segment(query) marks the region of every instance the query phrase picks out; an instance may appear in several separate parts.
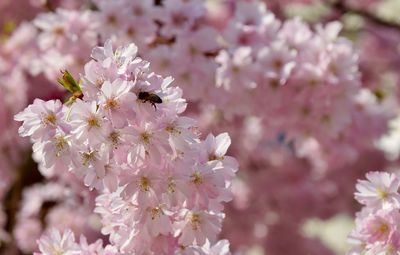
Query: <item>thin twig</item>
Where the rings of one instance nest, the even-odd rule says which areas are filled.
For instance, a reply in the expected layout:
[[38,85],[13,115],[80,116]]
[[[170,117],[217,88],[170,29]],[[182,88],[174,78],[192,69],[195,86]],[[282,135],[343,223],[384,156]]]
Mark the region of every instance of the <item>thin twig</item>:
[[332,6],[334,9],[343,14],[346,13],[351,13],[359,15],[363,17],[369,21],[378,25],[386,27],[395,29],[400,30],[400,24],[398,24],[388,21],[382,19],[374,15],[367,11],[351,7],[347,5],[341,0],[335,2]]

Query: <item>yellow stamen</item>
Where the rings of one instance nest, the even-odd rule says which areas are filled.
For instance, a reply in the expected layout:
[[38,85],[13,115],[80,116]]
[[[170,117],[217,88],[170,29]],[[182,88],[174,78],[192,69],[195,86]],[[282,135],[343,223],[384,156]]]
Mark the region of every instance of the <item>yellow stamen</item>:
[[149,191],[151,186],[151,181],[148,177],[142,176],[140,180],[139,187],[140,187],[142,191]]
[[168,125],[165,129],[168,133],[173,134],[177,134],[177,135],[181,134],[181,131],[179,129],[178,130],[174,124],[172,124]]
[[109,100],[108,98],[105,104],[105,108],[107,109],[111,109],[111,110],[115,109],[119,106],[119,102],[113,98],[110,98]]
[[200,172],[199,171],[195,171],[190,177],[192,178],[191,181],[193,183],[196,185],[201,185],[203,182],[203,177],[202,177]]
[[120,138],[120,133],[116,131],[114,131],[110,133],[109,137],[108,137],[111,142],[114,146],[117,146],[119,144]]
[[96,128],[100,127],[100,123],[99,123],[100,121],[98,119],[95,115],[91,115],[87,120],[87,123],[91,129],[93,127],[98,127]]
[[53,124],[53,125],[55,124],[57,120],[56,116],[52,113],[51,113],[47,115],[42,119],[42,121],[44,125]]
[[95,160],[96,152],[97,151],[89,151],[91,152],[87,152],[81,153],[82,159],[82,163],[84,166],[88,166],[89,164],[90,163],[94,161]]
[[100,78],[96,80],[95,83],[96,87],[101,88],[104,82],[105,81],[101,78]]
[[383,200],[387,199],[389,194],[387,192],[383,190],[378,188],[376,191],[379,198]]
[[144,144],[149,144],[150,142],[151,134],[147,132],[143,132],[141,135],[141,139]]
[[58,247],[54,247],[53,245],[52,250],[52,254],[55,255],[64,255],[64,251],[60,248]]
[[224,158],[224,156],[222,156],[218,157],[218,156],[214,154],[210,154],[208,158],[210,160],[208,161],[219,160],[223,160]]
[[190,220],[192,227],[192,229],[196,231],[197,230],[199,229],[201,221],[201,219],[200,215],[196,213],[192,213]]
[[152,220],[153,220],[157,217],[158,217],[162,214],[164,213],[162,212],[161,208],[157,207],[152,207],[154,208],[149,209],[150,215]]
[[386,224],[382,223],[380,226],[378,231],[383,234],[388,232],[389,230],[389,226]]
[[68,144],[64,137],[65,136],[57,136],[55,139],[56,156],[59,157],[61,153],[62,150],[67,146],[68,146]]

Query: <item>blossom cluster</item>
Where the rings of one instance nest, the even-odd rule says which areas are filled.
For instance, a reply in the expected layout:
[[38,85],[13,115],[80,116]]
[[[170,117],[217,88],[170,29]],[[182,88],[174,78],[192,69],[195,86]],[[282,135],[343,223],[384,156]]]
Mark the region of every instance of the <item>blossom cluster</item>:
[[[53,229],[48,236],[43,236],[39,243],[39,249],[44,253],[34,253],[34,255],[49,254],[67,254],[96,255],[121,255],[116,248],[110,245],[103,247],[103,242],[101,239],[89,244],[85,237],[83,236],[80,237],[79,243],[76,242],[74,234],[69,230],[67,230],[63,233]],[[182,254],[216,255],[229,255],[229,245],[226,240],[222,240],[211,247],[207,245],[201,249],[199,249],[187,252],[187,251]]]
[[[328,24],[324,27],[320,25],[313,29],[300,19],[294,19],[281,22],[259,1],[238,1],[234,4],[229,18],[221,26],[210,22],[210,12],[203,1],[168,0],[158,4],[151,1],[106,1],[96,0],[92,9],[74,10],[58,9],[54,12],[42,13],[27,26],[37,38],[30,46],[35,49],[26,60],[25,69],[32,75],[43,74],[53,81],[61,69],[67,69],[76,74],[88,57],[88,49],[110,37],[115,38],[119,44],[134,41],[140,48],[141,56],[151,61],[157,74],[174,76],[178,85],[184,88],[186,98],[200,105],[200,112],[193,113],[200,116],[214,114],[218,116],[214,122],[233,123],[232,117],[244,120],[237,123],[239,133],[246,133],[246,139],[252,139],[244,127],[248,121],[255,118],[260,121],[260,134],[266,142],[283,133],[293,141],[299,155],[312,158],[316,165],[337,168],[358,159],[358,151],[371,148],[374,140],[385,131],[387,120],[392,117],[396,102],[381,104],[379,91],[362,87],[358,65],[358,56],[349,40],[339,36],[341,26],[336,22]],[[315,149],[322,151],[317,158],[313,156]],[[17,30],[14,37],[24,32]],[[372,125],[362,125],[367,121]],[[338,144],[333,149],[332,142]]]
[[367,180],[361,180],[356,184],[357,191],[354,196],[358,202],[363,205],[362,210],[356,214],[356,227],[349,237],[349,241],[354,247],[347,253],[353,255],[360,254],[398,254],[400,251],[400,231],[398,224],[400,217],[400,192],[399,194],[400,181],[399,177],[394,173],[382,172],[369,172],[366,176]]
[[16,221],[13,233],[16,242],[20,250],[26,253],[31,253],[38,249],[37,241],[43,234],[54,229],[64,230],[68,229],[73,231],[76,236],[83,235],[91,239],[97,237],[98,225],[98,218],[93,213],[93,207],[90,200],[84,190],[82,189],[80,194],[64,181],[60,180],[56,182],[52,181],[44,184],[40,183],[31,186],[24,189],[21,203],[21,207],[16,217]]
[[[304,22],[299,19],[288,20],[282,23],[266,10],[263,4],[255,2],[239,3],[232,19],[229,20],[224,36],[228,46],[217,55],[218,66],[216,79],[218,85],[226,90],[223,100],[214,100],[215,104],[222,110],[225,116],[230,114],[259,118],[262,137],[270,140],[282,132],[292,140],[298,152],[315,160],[319,158],[332,168],[338,167],[337,157],[342,157],[342,163],[352,163],[357,156],[357,151],[371,147],[371,142],[385,131],[385,121],[394,114],[390,107],[396,107],[396,103],[380,104],[372,91],[361,86],[361,79],[358,64],[358,57],[350,41],[340,36],[341,24],[337,22],[328,23],[325,27],[319,25],[313,30]],[[310,147],[318,147],[321,156],[315,158],[315,151]],[[368,120],[372,124],[368,127],[360,124]],[[367,134],[371,140],[365,141],[361,133]],[[337,144],[336,149],[331,147],[332,141]],[[237,105],[238,100],[243,103]]]
[[[48,78],[53,79],[57,76],[60,68],[65,68],[76,74],[89,57],[88,50],[106,38],[115,38],[121,45],[132,41],[140,48],[140,53],[142,57],[151,61],[156,72],[165,76],[172,74],[179,85],[187,87],[185,94],[189,100],[198,100],[204,98],[208,88],[214,84],[216,64],[214,58],[220,47],[217,42],[218,36],[217,30],[206,21],[208,13],[203,1],[193,0],[189,1],[175,0],[163,1],[162,5],[149,1],[133,1],[121,0],[113,1],[95,0],[93,9],[71,10],[60,8],[54,12],[40,13],[29,25],[38,32],[36,41],[37,55],[32,60],[35,67],[27,70],[34,75],[45,74]],[[179,65],[173,65],[172,62],[179,62]]]
[[[209,135],[205,141],[201,141],[195,130],[195,122],[191,119],[179,116],[187,107],[180,88],[170,86],[173,79],[169,77],[165,78],[151,71],[149,62],[137,57],[137,48],[133,43],[113,50],[112,41],[108,40],[103,47],[95,47],[92,52],[92,60],[85,65],[85,71],[79,83],[75,81],[69,72],[64,72],[63,79],[59,81],[75,93],[65,105],[59,100],[44,101],[37,99],[23,111],[15,116],[16,120],[24,122],[19,130],[20,136],[29,136],[33,144],[33,157],[38,161],[41,173],[48,178],[73,173],[90,189],[95,189],[100,193],[96,200],[96,211],[101,217],[103,235],[110,235],[110,241],[122,253],[148,254],[171,254],[182,251],[186,254],[192,254],[185,250],[201,250],[204,245],[215,245],[224,215],[222,203],[233,199],[230,190],[231,182],[238,167],[234,158],[225,155],[230,144],[230,137],[225,133],[217,136]],[[41,247],[43,254],[47,253]],[[65,238],[69,240],[68,233]]]
[[[398,65],[397,46],[399,38],[393,30],[383,30],[366,22],[366,29],[355,36],[358,49],[343,34],[348,35],[349,29],[336,22],[337,16],[330,16],[313,27],[299,18],[285,19],[282,8],[291,3],[311,3],[320,1],[306,0],[210,0],[94,0],[90,1],[62,0],[40,0],[18,1],[3,0],[0,5],[0,23],[12,18],[20,25],[4,36],[0,30],[0,202],[0,240],[27,253],[37,250],[36,240],[42,233],[54,228],[64,232],[71,228],[77,238],[82,233],[91,244],[101,237],[99,220],[103,223],[102,233],[110,235],[113,248],[128,250],[137,248],[138,242],[156,250],[159,244],[171,247],[182,245],[184,224],[196,209],[218,219],[214,233],[219,232],[222,216],[221,201],[227,201],[221,179],[228,185],[232,177],[223,174],[214,181],[218,191],[200,186],[196,171],[214,173],[231,164],[224,153],[229,142],[226,134],[200,141],[197,133],[218,133],[228,131],[233,143],[229,151],[241,164],[240,177],[232,182],[233,202],[227,205],[222,237],[230,239],[232,251],[244,252],[254,244],[261,245],[268,254],[296,253],[305,254],[333,254],[318,241],[302,236],[301,226],[309,217],[328,218],[340,212],[353,213],[352,195],[355,180],[369,170],[386,168],[387,161],[375,146],[375,140],[385,133],[388,121],[398,110]],[[63,69],[76,78],[84,67],[83,81],[67,106],[58,101],[67,95],[55,82]],[[17,135],[18,124],[12,118],[35,99],[40,97],[19,117],[27,121],[21,134],[30,136],[35,145],[33,156],[43,177],[38,177],[35,164],[29,159],[30,143]],[[382,146],[396,159],[400,145],[395,129]],[[133,57],[137,55],[151,62],[152,71],[165,77],[171,75],[183,92],[168,85],[170,79],[151,74],[147,62]],[[152,213],[165,223],[166,229],[158,229],[146,223]],[[105,38],[112,38],[115,46],[134,42],[140,50],[130,45],[114,53]],[[177,116],[187,107],[180,94],[188,100],[188,115],[197,121]],[[186,250],[206,251],[210,240],[201,248],[187,246]],[[88,64],[91,49],[97,45],[105,46],[92,52],[94,60]],[[138,200],[150,210],[137,210]],[[154,238],[155,233],[161,231],[164,238]],[[94,117],[90,123],[86,120],[92,113]],[[371,8],[371,0],[362,7]],[[32,181],[20,180],[32,175]],[[142,233],[134,233],[131,229],[140,229]],[[11,194],[14,205],[8,204]],[[185,167],[191,174],[183,175]],[[212,147],[219,153],[213,156]],[[38,117],[26,120],[28,115]],[[48,112],[53,112],[56,120]]]

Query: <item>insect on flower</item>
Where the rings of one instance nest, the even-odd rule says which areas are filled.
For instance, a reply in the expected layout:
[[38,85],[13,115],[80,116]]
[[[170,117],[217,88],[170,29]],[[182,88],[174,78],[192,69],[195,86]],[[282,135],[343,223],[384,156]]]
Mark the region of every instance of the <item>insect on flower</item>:
[[150,102],[152,106],[156,109],[156,104],[160,104],[162,103],[162,99],[156,94],[148,92],[139,92],[138,96],[139,97],[137,98],[143,102]]

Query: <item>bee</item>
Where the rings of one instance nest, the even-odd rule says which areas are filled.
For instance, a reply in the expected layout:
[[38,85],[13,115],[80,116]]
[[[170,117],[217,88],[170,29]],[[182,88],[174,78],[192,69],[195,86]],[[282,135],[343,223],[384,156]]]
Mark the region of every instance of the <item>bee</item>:
[[161,104],[163,102],[161,98],[156,94],[148,92],[139,92],[138,97],[138,99],[142,101],[143,102],[149,102],[156,110],[156,104]]

